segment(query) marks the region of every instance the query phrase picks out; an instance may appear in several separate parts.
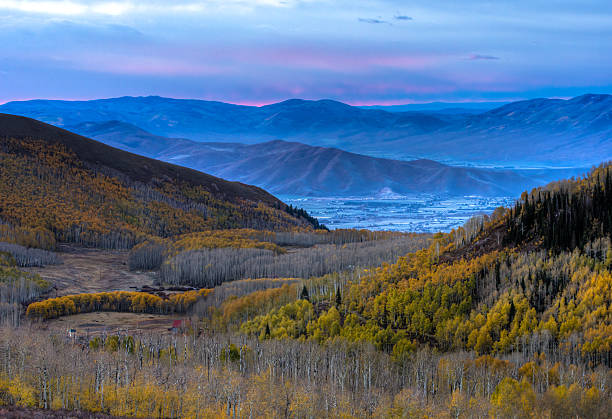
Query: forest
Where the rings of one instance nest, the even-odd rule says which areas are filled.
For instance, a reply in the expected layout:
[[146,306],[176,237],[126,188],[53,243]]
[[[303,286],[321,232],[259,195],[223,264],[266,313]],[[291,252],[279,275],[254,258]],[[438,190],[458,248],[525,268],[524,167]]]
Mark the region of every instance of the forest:
[[[129,249],[148,238],[165,237],[210,229],[247,228],[285,230],[313,228],[310,217],[303,210],[297,211],[277,201],[271,204],[238,197],[228,198],[221,194],[215,195],[199,184],[176,178],[156,179],[154,174],[149,174],[151,180],[147,183],[133,178],[117,169],[80,159],[72,149],[61,143],[29,138],[2,138],[0,150],[0,187],[1,213],[0,237],[2,241],[51,250],[56,242],[69,242],[94,247]],[[144,163],[130,160],[129,164]]]
[[[357,230],[326,231],[297,209],[217,200],[204,190],[174,182],[146,185],[82,164],[63,146],[45,147],[33,140],[6,141],[2,152],[2,206],[0,230],[0,306],[4,326],[0,335],[0,405],[45,409],[67,409],[136,417],[305,418],[325,417],[572,418],[608,418],[612,406],[612,164],[601,164],[583,178],[561,181],[524,193],[512,208],[501,208],[488,215],[478,216],[449,233],[423,235]],[[126,271],[150,273],[164,292],[118,291],[52,296],[50,282],[27,270],[64,263],[56,245],[66,242],[94,247],[126,249]],[[163,314],[179,313],[192,321],[182,333],[108,332],[76,339],[46,327],[56,319],[96,312]]]

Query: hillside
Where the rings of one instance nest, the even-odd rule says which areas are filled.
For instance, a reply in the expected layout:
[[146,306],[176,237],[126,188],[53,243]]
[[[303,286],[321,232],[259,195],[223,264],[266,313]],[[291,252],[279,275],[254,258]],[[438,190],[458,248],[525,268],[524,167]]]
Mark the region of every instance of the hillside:
[[32,117],[62,127],[72,126],[86,122],[120,121],[135,125],[155,135],[170,137],[182,137],[202,141],[255,143],[278,139],[298,141],[311,145],[339,147],[357,153],[380,157],[408,159],[425,158],[446,162],[525,167],[587,167],[600,162],[603,156],[612,156],[612,96],[589,94],[568,100],[552,99],[537,99],[515,102],[481,113],[474,114],[467,112],[449,113],[434,109],[408,112],[390,112],[380,109],[364,109],[329,100],[310,101],[294,99],[261,107],[233,105],[219,102],[171,99],[156,97],[127,97],[87,101],[66,101],[38,100],[8,103],[0,106],[0,111]]
[[404,150],[411,154],[424,154],[433,158],[458,161],[469,161],[478,164],[494,162],[510,165],[529,165],[546,164],[550,166],[596,164],[612,155],[612,95],[583,95],[569,100],[553,99],[538,99],[516,102],[458,121],[431,134],[406,137],[399,136],[386,144],[391,150]]
[[171,139],[151,134],[128,123],[116,121],[108,121],[100,123],[88,122],[69,127],[73,131],[86,135],[118,148],[211,173],[219,177],[256,185],[276,194],[308,196],[369,196],[399,194],[405,195],[427,193],[454,195],[507,196],[517,195],[524,190],[567,175],[569,171],[540,171],[520,172],[508,170],[491,170],[475,168],[453,167],[428,160],[406,161],[376,158],[343,151],[335,148],[309,146],[301,143],[277,140],[251,145],[236,143],[218,143],[198,142],[181,139]]
[[21,230],[35,231],[40,235],[58,240],[105,247],[128,247],[150,236],[167,236],[214,228],[244,227],[273,229],[286,229],[310,225],[306,220],[293,217],[287,211],[286,205],[268,193],[259,188],[225,180],[193,170],[125,152],[47,124],[27,118],[0,114],[0,137],[2,142],[0,172],[0,217],[3,223],[8,223],[2,231],[3,240],[18,241],[16,237],[24,234]]

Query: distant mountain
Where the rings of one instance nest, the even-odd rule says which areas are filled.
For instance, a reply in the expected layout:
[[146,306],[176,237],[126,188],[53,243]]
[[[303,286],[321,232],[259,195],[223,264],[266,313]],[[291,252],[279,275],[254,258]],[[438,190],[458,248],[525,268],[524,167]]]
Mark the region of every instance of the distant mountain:
[[392,112],[434,112],[442,114],[475,114],[482,113],[507,104],[511,102],[432,102],[428,103],[421,103],[397,105],[378,105],[360,106],[364,109],[377,109]]
[[260,107],[235,105],[218,102],[171,99],[156,97],[127,97],[88,101],[59,101],[39,100],[8,103],[0,106],[0,111],[33,117],[55,125],[66,127],[88,122],[116,121],[132,124],[157,136],[189,138],[200,141],[258,143],[278,139],[297,141],[311,145],[335,147],[366,155],[405,160],[423,158],[456,164],[531,167],[547,166],[564,167],[585,167],[612,157],[612,96],[589,94],[568,100],[552,99],[538,99],[516,102],[476,114],[462,110],[423,109],[418,112],[389,112],[379,109],[365,109],[330,100],[309,101],[295,99]]
[[387,142],[385,146],[392,150],[406,150],[411,154],[424,155],[442,160],[469,161],[475,163],[498,162],[510,165],[548,164],[555,165],[590,165],[612,158],[612,95],[584,95],[569,100],[551,99],[537,99],[512,103],[481,114],[471,116],[430,134],[398,138]]
[[334,139],[367,132],[377,132],[399,127],[408,134],[424,133],[447,125],[443,121],[433,116],[410,113],[405,114],[363,109],[332,100],[310,101],[295,99],[261,107],[236,105],[211,101],[172,99],[152,96],[148,97],[126,97],[86,101],[35,100],[20,102],[11,102],[0,106],[0,111],[33,118],[62,127],[70,126],[85,122],[100,122],[112,120],[130,123],[157,135],[190,138],[195,140],[220,141],[259,142],[281,137],[295,139]]
[[257,187],[228,181],[194,170],[126,152],[59,128],[28,118],[0,113],[0,224],[4,225],[1,234],[4,241],[30,234],[33,240],[50,235],[59,241],[73,242],[98,247],[125,248],[155,236],[161,237],[204,230],[242,227],[266,229],[292,229],[297,226],[308,226],[311,220],[290,216],[287,206],[269,193]]
[[408,194],[435,193],[455,195],[511,196],[525,190],[562,176],[568,173],[532,172],[528,173],[505,170],[489,170],[474,168],[453,167],[427,160],[403,161],[375,158],[331,148],[309,146],[304,144],[277,140],[253,145],[234,143],[210,143],[160,137],[147,133],[139,128],[122,122],[111,121],[100,123],[84,123],[70,128],[75,131],[95,138],[108,144],[133,152],[144,153],[148,156],[205,171],[224,178],[256,185],[277,194],[307,196],[371,196],[383,194]]

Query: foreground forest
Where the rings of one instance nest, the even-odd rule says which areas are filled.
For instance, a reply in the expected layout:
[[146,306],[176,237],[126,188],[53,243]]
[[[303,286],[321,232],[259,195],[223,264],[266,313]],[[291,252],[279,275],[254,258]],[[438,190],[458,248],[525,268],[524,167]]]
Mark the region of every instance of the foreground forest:
[[[523,194],[512,209],[500,208],[490,215],[476,217],[454,231],[433,236],[357,230],[325,231],[304,212],[272,200],[256,201],[205,191],[170,178],[160,183],[144,183],[85,162],[80,154],[60,144],[13,136],[2,142],[2,197],[0,258],[0,405],[37,409],[64,409],[136,417],[313,418],[319,417],[608,418],[612,409],[612,164],[603,164],[584,178],[561,181]],[[64,263],[57,249],[60,242],[104,248],[125,248],[125,269],[150,274],[157,288],[62,295],[43,268]],[[183,315],[179,326],[148,333],[131,326],[75,336],[53,327],[55,321],[96,313],[127,313],[139,322],[146,315]]]

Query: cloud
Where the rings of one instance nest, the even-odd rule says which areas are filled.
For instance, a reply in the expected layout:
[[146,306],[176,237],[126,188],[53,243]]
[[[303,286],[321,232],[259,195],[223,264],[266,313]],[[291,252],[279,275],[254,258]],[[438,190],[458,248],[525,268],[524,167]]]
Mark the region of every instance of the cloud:
[[396,15],[395,14],[394,19],[398,20],[407,21],[413,20],[413,18],[409,16],[405,15]]
[[105,0],[0,0],[0,9],[31,14],[59,16],[74,16],[93,15],[120,16],[130,14],[153,13],[164,15],[168,13],[186,13],[203,12],[207,10],[212,11],[219,9],[234,9],[238,11],[250,10],[260,7],[287,8],[295,5],[295,0],[211,0],[201,1],[187,0],[183,1],[179,0],[170,3],[159,1],[125,0],[126,1]]
[[381,19],[367,18],[358,18],[358,21],[363,23],[376,24],[390,24],[389,22]]
[[4,1],[0,1],[0,8],[30,13],[61,15],[78,15],[86,12],[88,8],[87,6],[76,2],[66,1]]
[[472,54],[466,59],[471,60],[498,60],[501,58],[500,57],[488,55],[474,54]]

